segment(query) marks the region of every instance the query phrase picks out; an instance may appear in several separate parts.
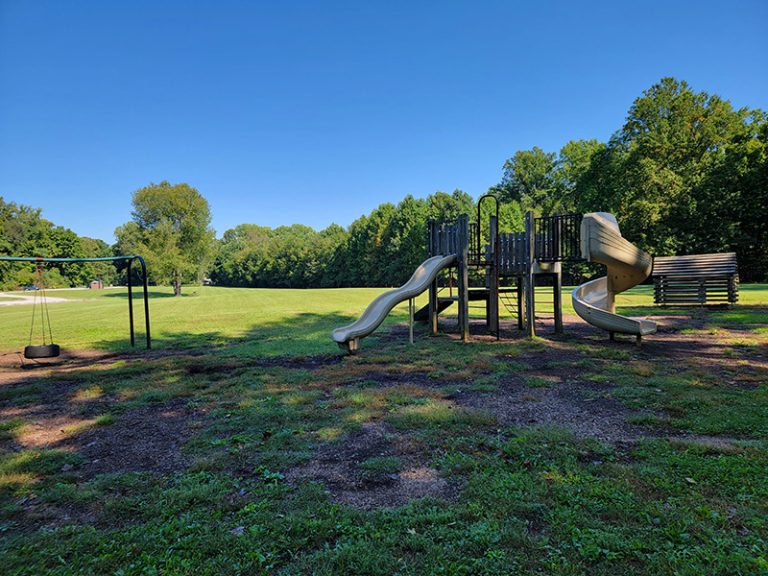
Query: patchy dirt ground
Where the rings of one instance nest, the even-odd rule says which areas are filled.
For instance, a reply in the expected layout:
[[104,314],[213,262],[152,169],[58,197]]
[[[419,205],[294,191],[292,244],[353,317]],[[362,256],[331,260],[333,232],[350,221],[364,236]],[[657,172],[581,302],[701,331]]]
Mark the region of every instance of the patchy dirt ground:
[[[168,472],[185,468],[188,462],[182,453],[182,447],[192,434],[192,424],[199,420],[199,415],[188,409],[186,399],[180,398],[133,408],[111,416],[107,425],[99,425],[98,415],[107,413],[116,400],[112,395],[91,396],[82,393],[82,383],[67,378],[81,369],[106,370],[118,359],[136,360],[146,358],[145,354],[119,354],[85,350],[63,352],[62,357],[19,368],[17,362],[0,363],[0,391],[3,395],[0,405],[0,422],[20,418],[26,422],[11,438],[0,439],[0,449],[11,451],[27,449],[58,449],[77,453],[83,460],[76,473],[85,480],[100,474],[139,471]],[[39,395],[39,401],[16,405],[15,397],[31,393]],[[151,353],[151,357],[159,357],[167,353]]]
[[[612,382],[593,382],[584,377],[591,367],[563,367],[570,361],[585,360],[573,345],[584,342],[599,343],[625,354],[642,355],[643,360],[672,366],[679,364],[719,375],[725,384],[750,388],[768,380],[768,355],[764,344],[743,348],[736,359],[731,355],[734,339],[750,336],[737,330],[721,330],[714,334],[680,331],[698,327],[694,316],[658,316],[659,333],[647,338],[640,349],[629,339],[611,343],[603,334],[573,317],[565,317],[565,335],[554,335],[550,320],[542,319],[536,328],[550,346],[513,358],[528,365],[524,373],[511,373],[499,378],[494,390],[474,391],[469,382],[444,382],[424,375],[382,371],[376,364],[359,379],[378,382],[383,387],[406,383],[433,388],[455,387],[455,392],[445,392],[445,399],[458,407],[474,408],[494,415],[500,427],[559,426],[578,435],[616,444],[632,443],[644,437],[659,437],[706,443],[728,443],[729,439],[697,436],[662,427],[633,424],[627,419],[642,414],[611,397]],[[98,425],[97,418],[115,399],[109,396],[82,399],[77,396],[78,384],[69,380],[80,370],[107,370],[119,359],[134,363],[177,355],[172,351],[126,354],[66,350],[61,358],[21,365],[16,355],[0,355],[0,421],[22,418],[27,422],[13,437],[0,441],[0,449],[11,451],[33,448],[57,448],[78,453],[84,462],[74,471],[84,480],[106,472],[148,471],[162,474],[185,469],[189,464],[182,446],[204,425],[207,415],[189,407],[188,397],[147,404],[117,413],[107,425]],[[310,461],[285,472],[289,482],[316,481],[325,484],[333,500],[366,509],[401,505],[422,496],[452,499],[460,489],[430,467],[431,448],[416,441],[407,431],[398,430],[374,419],[339,441],[321,444]],[[185,353],[187,374],[198,377],[244,367],[280,367],[332,371],[344,361],[337,355],[284,359],[257,359],[234,363],[207,363],[198,355]],[[398,463],[396,471],[371,473],[360,465],[374,458],[394,458]],[[18,406],[14,401],[15,394],[28,394],[31,386],[41,399]],[[397,326],[382,341],[407,338],[407,327]],[[474,339],[496,342],[479,325],[472,325]],[[504,338],[523,339],[510,323],[502,328]],[[530,376],[547,383],[533,388],[525,381]]]
[[[0,293],[0,307],[23,305],[32,305],[37,301],[39,301],[39,297],[32,294],[20,292],[15,292],[11,294],[5,293]],[[46,303],[55,303],[74,302],[79,300],[56,297],[46,295]]]
[[[557,356],[553,358],[551,350],[534,351],[517,358],[528,366],[524,376],[533,376],[551,383],[545,386],[532,388],[525,383],[520,373],[500,378],[496,391],[479,393],[459,383],[448,398],[457,405],[481,410],[494,415],[500,425],[513,427],[552,426],[567,429],[579,437],[587,437],[622,446],[650,437],[721,447],[731,444],[737,439],[691,434],[667,426],[634,424],[627,419],[644,415],[656,415],[647,410],[632,410],[610,395],[614,384],[593,382],[580,377],[590,369],[560,368],[563,361],[583,359],[571,346],[584,338],[605,339],[605,345],[634,354],[673,366],[677,364],[719,374],[731,385],[752,387],[768,380],[768,355],[764,346],[740,355],[740,364],[728,356],[729,342],[744,335],[736,331],[720,331],[716,334],[687,334],[679,331],[700,325],[691,316],[666,316],[654,317],[659,323],[659,333],[645,339],[639,347],[629,337],[613,343],[602,333],[571,316],[565,316],[565,335],[555,335],[550,319],[537,320],[538,334],[556,344]],[[394,433],[381,423],[368,423],[360,432],[320,450],[310,463],[294,469],[288,474],[291,481],[314,480],[325,484],[334,500],[364,508],[399,505],[411,499],[427,495],[449,499],[457,492],[457,487],[449,485],[424,464],[431,458],[428,449],[406,451],[407,435]],[[375,455],[405,457],[409,470],[419,470],[417,482],[406,471],[391,475],[385,482],[371,483],[362,478],[359,468],[360,462]],[[382,387],[407,383],[429,387],[444,387],[445,383],[426,378],[422,375],[394,374],[374,370],[359,378],[377,381]],[[497,339],[485,333],[483,325],[472,325],[473,338],[491,342]],[[407,339],[407,327],[399,326],[390,331],[386,339]],[[522,338],[508,325],[503,327],[505,337]]]
[[[405,434],[396,431],[382,422],[369,422],[363,424],[358,431],[337,443],[330,443],[321,448],[309,463],[291,469],[286,476],[289,481],[298,482],[310,480],[323,483],[334,500],[365,509],[399,506],[418,498],[429,496],[444,499],[451,499],[456,494],[456,487],[440,476],[437,470],[425,464],[426,456],[424,447],[417,444]],[[387,457],[396,458],[399,470],[389,472],[369,472],[360,466],[369,460]]]

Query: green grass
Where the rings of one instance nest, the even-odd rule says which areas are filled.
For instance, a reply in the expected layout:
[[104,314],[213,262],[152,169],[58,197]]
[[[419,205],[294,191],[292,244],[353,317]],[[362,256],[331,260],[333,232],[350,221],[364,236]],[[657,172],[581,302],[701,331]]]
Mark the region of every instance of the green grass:
[[[332,352],[336,346],[327,336],[333,329],[356,318],[381,289],[329,290],[282,290],[205,287],[185,287],[181,297],[175,298],[170,288],[154,287],[150,289],[150,307],[153,348],[192,349],[202,347],[231,346],[234,352],[261,355],[301,355]],[[73,301],[48,304],[55,342],[71,349],[91,348],[112,350],[129,348],[127,291],[120,288],[97,291],[85,290],[55,291],[52,295]],[[0,352],[19,350],[28,343],[32,306],[19,305],[0,308]],[[143,303],[139,289],[134,295],[134,311],[136,322],[137,346],[144,345]],[[407,303],[398,307],[388,324],[407,317]]]
[[[352,321],[382,289],[357,289],[289,290],[199,287],[185,287],[181,297],[175,299],[170,288],[152,287],[150,291],[153,348],[192,349],[202,347],[230,346],[234,354],[273,355],[304,355],[332,352],[335,346],[327,336],[334,328]],[[129,348],[127,294],[124,288],[103,290],[58,290],[52,294],[72,301],[49,304],[55,341],[70,349],[88,348],[118,350]],[[712,315],[708,328],[749,326],[763,334],[767,287],[760,285],[745,285],[741,287],[740,307],[717,310]],[[32,309],[27,305],[0,307],[0,353],[22,349],[28,342]],[[620,313],[644,316],[650,314],[689,314],[690,310],[652,307],[652,286],[640,286],[618,296],[617,305]],[[134,293],[134,309],[138,347],[143,345],[143,311],[140,290]],[[548,315],[552,310],[551,289],[539,287],[536,312]],[[384,327],[407,319],[407,302],[394,309]],[[563,288],[564,314],[573,314],[569,288]],[[426,304],[426,295],[417,298],[417,307]],[[502,306],[502,317],[511,318],[510,314]],[[456,314],[454,306],[447,314]],[[365,343],[377,340],[375,335]]]
[[[157,347],[179,352],[123,358],[45,376],[35,371],[4,372],[0,381],[0,554],[3,574],[136,574],[418,575],[427,574],[638,575],[768,574],[768,379],[765,368],[768,288],[742,286],[744,307],[697,311],[673,310],[681,337],[714,336],[711,348],[668,359],[664,351],[590,335],[460,342],[447,334],[429,339],[420,325],[415,346],[391,333],[392,324],[406,320],[406,307],[399,307],[377,336],[364,340],[360,355],[339,360],[329,331],[357,316],[379,290],[257,290],[210,288],[185,289],[187,296],[173,299],[166,290],[153,290],[152,311]],[[475,402],[516,390],[530,401],[565,382],[570,393],[583,389],[582,405],[610,402],[626,407],[629,421],[679,433],[680,439],[653,439],[607,444],[554,427],[513,427]],[[373,486],[387,487],[414,463],[439,473],[451,488],[444,499],[420,498],[400,506],[363,509],[337,502],[313,476],[290,476],[293,469],[347,449],[345,473]],[[56,336],[64,348],[122,349],[126,331],[125,298],[108,292],[73,291],[55,293],[79,301],[50,306]],[[173,443],[152,457],[161,462],[178,449],[186,464],[167,470],[88,473],[100,441],[126,428],[125,419],[139,414],[154,422],[179,418],[161,440]],[[5,353],[24,345],[30,309],[21,306],[0,308],[0,342]],[[647,286],[619,300],[624,312],[670,315],[652,306]],[[371,425],[385,430],[381,449],[364,451],[354,445]],[[43,422],[54,428],[57,440],[37,446],[29,440]],[[125,444],[111,456],[121,463],[131,447]],[[144,441],[141,430],[125,436],[127,442]],[[687,437],[711,434],[717,441]]]

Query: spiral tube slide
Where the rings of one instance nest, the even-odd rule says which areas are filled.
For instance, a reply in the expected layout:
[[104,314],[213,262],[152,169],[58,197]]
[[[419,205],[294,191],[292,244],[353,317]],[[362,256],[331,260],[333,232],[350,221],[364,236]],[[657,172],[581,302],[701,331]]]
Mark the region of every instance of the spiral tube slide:
[[453,264],[456,259],[456,255],[445,256],[439,255],[428,259],[419,266],[409,280],[399,288],[387,291],[372,301],[360,317],[354,323],[335,329],[331,335],[341,348],[353,354],[359,348],[359,340],[375,331],[394,307],[400,302],[413,298],[426,290],[441,270]]
[[621,333],[635,335],[639,337],[656,332],[656,323],[645,319],[627,317],[615,314],[615,295],[643,282],[651,274],[653,263],[651,256],[635,246],[622,237],[615,216],[609,213],[598,212],[584,215],[581,225],[580,236],[582,257],[588,261],[605,264],[607,268],[607,275],[578,286],[572,293],[572,301],[574,309],[583,320],[610,333]]

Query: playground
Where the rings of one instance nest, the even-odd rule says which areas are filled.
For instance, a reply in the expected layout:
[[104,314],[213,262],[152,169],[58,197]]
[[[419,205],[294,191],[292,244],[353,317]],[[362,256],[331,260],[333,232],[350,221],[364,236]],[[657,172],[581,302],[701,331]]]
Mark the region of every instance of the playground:
[[[497,337],[488,329],[484,308],[469,308],[469,338],[463,342],[455,307],[440,314],[435,337],[429,324],[414,324],[414,344],[409,343],[409,302],[400,302],[353,356],[341,354],[328,334],[358,316],[382,289],[274,290],[199,287],[176,299],[170,289],[150,288],[154,348],[144,351],[140,321],[135,349],[127,341],[125,291],[59,291],[49,309],[62,356],[19,370],[19,351],[28,330],[29,307],[13,306],[2,309],[0,372],[0,489],[4,562],[10,573],[145,573],[151,566],[165,573],[226,574],[503,574],[623,574],[631,563],[639,573],[724,574],[765,571],[768,501],[768,394],[768,286],[742,285],[737,306],[681,308],[653,305],[653,286],[638,286],[617,296],[616,313],[653,320],[658,330],[637,346],[633,337],[610,341],[606,332],[579,319],[571,305],[571,287],[562,289],[562,332],[555,332],[552,287],[537,287],[534,339],[518,328],[518,318],[502,306]],[[428,294],[420,295],[414,308],[428,304]]]

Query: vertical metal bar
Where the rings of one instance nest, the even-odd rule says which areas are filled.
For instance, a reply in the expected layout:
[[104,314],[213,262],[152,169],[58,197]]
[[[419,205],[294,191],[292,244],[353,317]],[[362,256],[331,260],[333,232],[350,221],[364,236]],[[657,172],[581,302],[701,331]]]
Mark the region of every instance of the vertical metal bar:
[[409,338],[410,344],[414,344],[414,298],[409,298]]
[[535,248],[534,244],[535,238],[535,226],[532,212],[528,212],[525,217],[526,245],[525,295],[526,301],[526,335],[531,338],[535,336],[535,280],[533,270],[533,266],[535,258]]
[[430,332],[434,337],[437,333],[438,323],[438,288],[437,277],[430,285],[429,292],[429,306],[428,310],[429,316]]
[[141,265],[142,269],[144,300],[145,326],[146,334],[146,349],[151,349],[150,315],[149,314],[148,289],[148,281],[145,260],[141,257],[137,257]]
[[459,242],[458,248],[459,300],[459,326],[462,340],[465,341],[469,340],[469,311],[468,300],[469,296],[468,275],[469,227],[468,224],[468,216],[465,214],[459,216],[458,222]]
[[134,320],[133,310],[132,293],[132,260],[128,260],[127,274],[128,290],[129,319],[130,331],[130,342],[132,347],[136,346],[135,345]]
[[488,304],[487,311],[489,332],[499,338],[499,285],[498,224],[497,217],[494,215],[490,217],[489,228],[490,237],[489,278],[489,284]]
[[553,282],[554,286],[554,305],[555,333],[563,333],[562,302],[562,280],[561,263],[554,264],[557,268],[555,273]]

